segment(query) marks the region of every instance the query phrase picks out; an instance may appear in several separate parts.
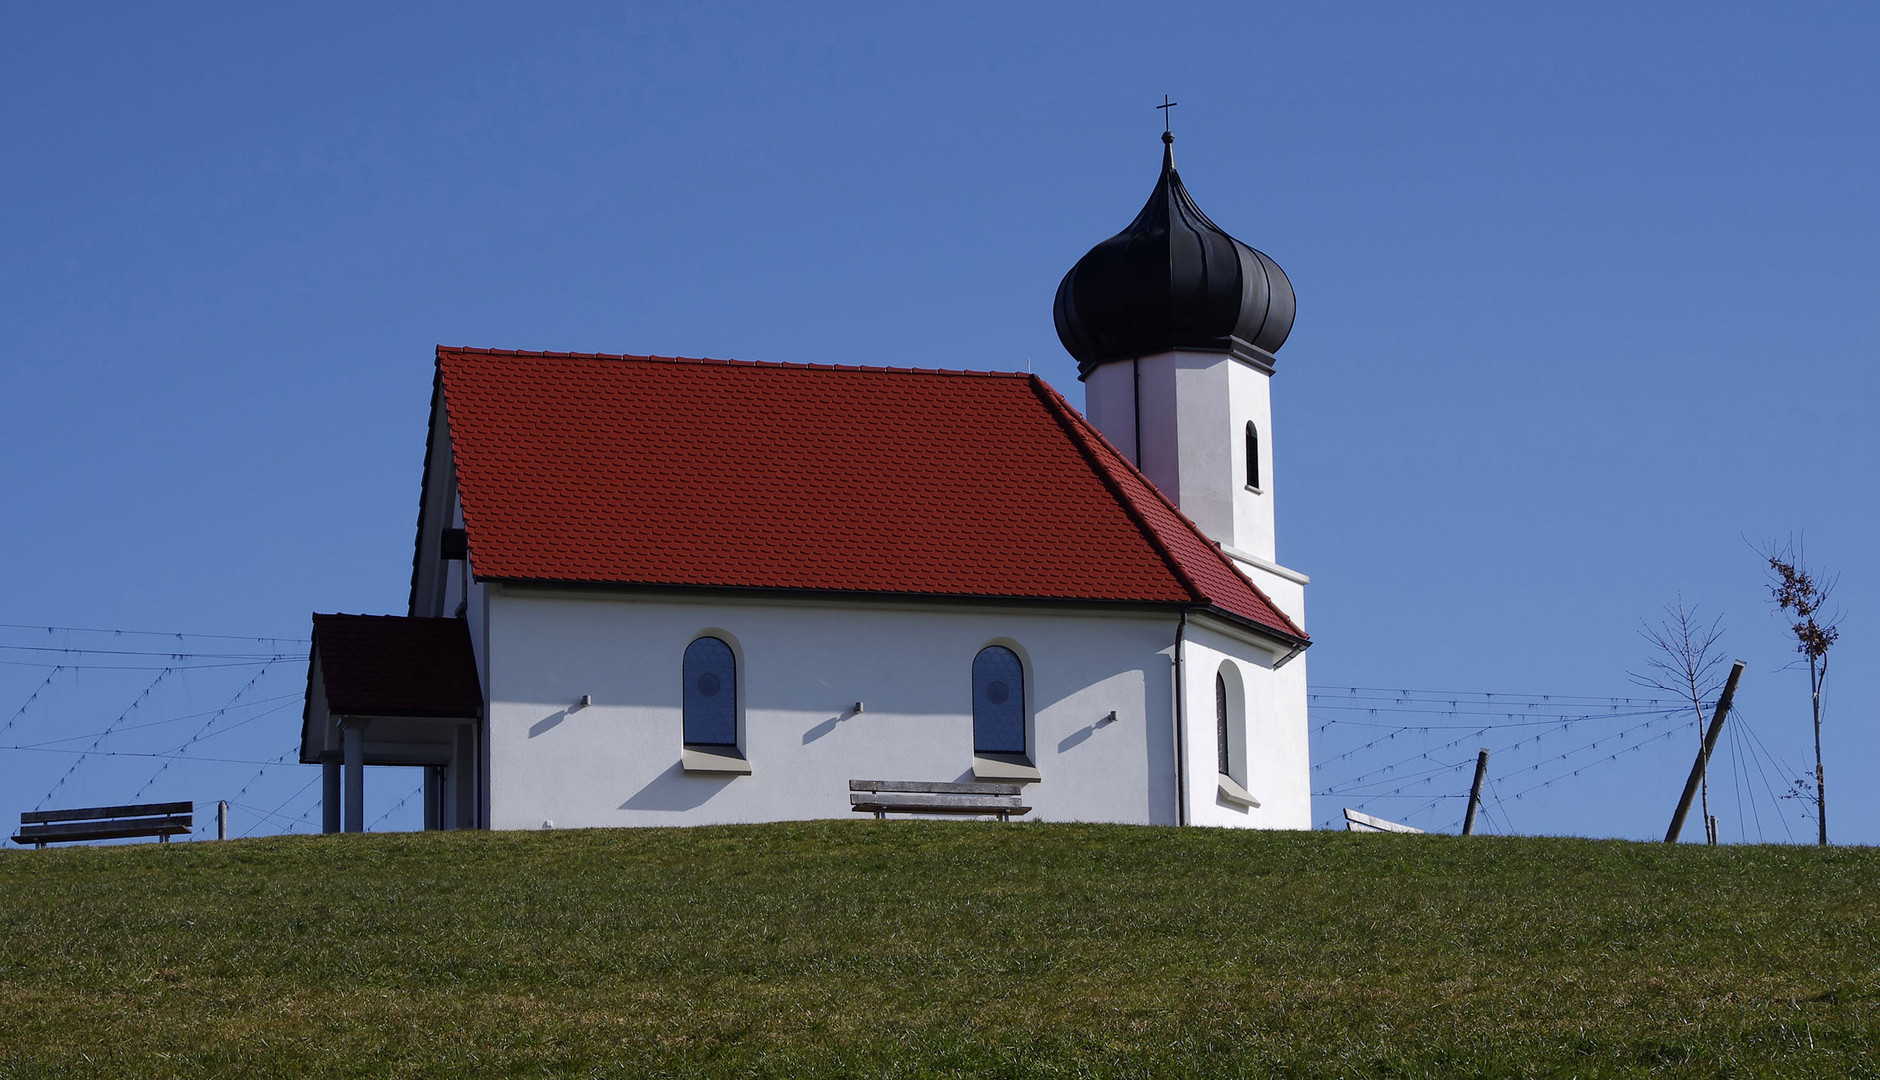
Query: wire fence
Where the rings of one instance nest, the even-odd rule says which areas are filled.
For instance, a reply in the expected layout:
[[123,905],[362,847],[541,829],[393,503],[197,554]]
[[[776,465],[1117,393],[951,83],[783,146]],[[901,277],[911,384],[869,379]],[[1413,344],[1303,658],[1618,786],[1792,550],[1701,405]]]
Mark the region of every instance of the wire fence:
[[[1318,828],[1338,828],[1344,807],[1434,831],[1460,830],[1479,746],[1491,755],[1477,822],[1490,832],[1515,833],[1521,824],[1521,805],[1561,785],[1612,776],[1627,760],[1687,739],[1695,752],[1705,719],[1685,701],[1633,696],[1616,697],[1313,685],[1308,692],[1313,758],[1311,767]],[[1729,777],[1739,838],[1768,842],[1778,821],[1786,841],[1795,838],[1781,803],[1794,798],[1770,778],[1799,775],[1768,748],[1740,708],[1732,708],[1726,727],[1731,739],[1710,759],[1709,772]]]
[[[0,815],[82,804],[121,804],[154,801],[229,802],[232,836],[317,830],[321,796],[318,770],[298,762],[299,739],[284,748],[280,722],[304,701],[308,638],[0,623],[0,692],[18,704],[1,699],[0,750]],[[369,787],[374,828],[417,828],[413,794],[390,802]]]
[[[183,790],[225,792],[232,811],[247,818],[239,835],[308,830],[321,803],[319,776],[298,760],[298,741],[282,750],[274,720],[303,701],[307,638],[0,624],[0,664],[45,671],[18,685],[26,694],[0,725],[0,776],[19,792],[25,780],[56,774],[31,809],[42,809],[95,770],[145,766],[139,781],[111,773],[111,786],[132,789],[131,800]],[[1564,785],[1584,794],[1623,774],[1627,761],[1669,751],[1683,738],[1695,749],[1703,719],[1685,702],[1647,697],[1313,685],[1308,690],[1312,793],[1319,827],[1338,828],[1343,807],[1437,831],[1460,829],[1478,746],[1491,752],[1477,824],[1486,832],[1514,834],[1539,819],[1528,807]],[[1742,839],[1795,841],[1791,820],[1813,812],[1795,778],[1804,776],[1772,750],[1740,707],[1733,710],[1710,769]],[[424,792],[421,784],[377,813],[368,828],[417,826],[412,804]],[[49,772],[29,763],[41,758],[68,758]],[[152,673],[145,682],[123,683],[129,672]],[[170,728],[194,722],[186,738]]]

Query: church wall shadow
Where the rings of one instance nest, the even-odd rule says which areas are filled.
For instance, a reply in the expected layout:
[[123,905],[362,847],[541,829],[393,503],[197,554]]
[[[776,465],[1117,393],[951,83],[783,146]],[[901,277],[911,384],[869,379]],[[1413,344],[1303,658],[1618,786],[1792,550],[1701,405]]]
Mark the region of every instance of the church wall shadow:
[[685,811],[701,806],[722,791],[736,777],[687,774],[680,763],[676,762],[619,806],[621,810],[638,810]]
[[851,709],[817,724],[804,732],[801,740],[803,745],[807,745],[822,738],[835,730],[840,724],[856,715],[855,711]]
[[562,709],[550,714],[532,725],[528,730],[528,738],[534,738],[545,733],[558,725],[568,717],[570,710]]
[[1057,752],[1062,754],[1088,740],[1099,730],[1115,722],[1116,713],[1112,712],[1090,724],[1074,731],[1068,735],[1057,744]]

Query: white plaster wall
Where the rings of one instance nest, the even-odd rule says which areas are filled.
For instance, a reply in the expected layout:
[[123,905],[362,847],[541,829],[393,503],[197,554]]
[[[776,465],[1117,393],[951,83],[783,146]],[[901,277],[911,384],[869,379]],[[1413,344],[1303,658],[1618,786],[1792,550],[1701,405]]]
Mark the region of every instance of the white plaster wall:
[[1286,802],[1291,828],[1312,828],[1310,740],[1310,724],[1307,671],[1309,655],[1308,651],[1298,654],[1274,674],[1273,691],[1277,720],[1275,735],[1276,759],[1284,762],[1278,774],[1279,788]]
[[[1141,422],[1141,469],[1208,535],[1230,549],[1242,571],[1301,628],[1307,627],[1303,576],[1278,567],[1274,502],[1277,486],[1275,433],[1271,403],[1271,376],[1248,363],[1216,354],[1172,353],[1099,367],[1085,383],[1092,422],[1117,446],[1134,446],[1136,424]],[[1188,766],[1188,819],[1195,824],[1307,829],[1311,827],[1307,654],[1302,653],[1275,670],[1276,655],[1235,637],[1191,624],[1185,675],[1185,760]],[[1224,659],[1236,664],[1245,688],[1247,787],[1263,803],[1259,809],[1242,808],[1219,798],[1214,727],[1214,677]],[[1260,484],[1256,492],[1245,485],[1245,425],[1251,420],[1259,430]],[[1133,411],[1138,404],[1135,368],[1140,368],[1140,417]]]
[[1236,363],[1224,355],[1180,352],[1155,360],[1157,366],[1169,365],[1174,379],[1177,408],[1174,433],[1179,452],[1178,481],[1174,502],[1209,536],[1223,544],[1236,545],[1236,504],[1243,484],[1234,464],[1239,460],[1231,379]]
[[[1086,380],[1086,404],[1091,422],[1114,444],[1132,456],[1146,475],[1212,539],[1271,561],[1275,555],[1273,500],[1273,439],[1268,376],[1248,363],[1215,353],[1173,352],[1100,366]],[[1260,433],[1261,485],[1257,492],[1245,485],[1245,424],[1254,421]],[[1140,425],[1140,456],[1134,454]]]
[[1305,587],[1296,573],[1281,573],[1263,565],[1236,558],[1235,565],[1302,630],[1307,628],[1304,597]]
[[[1176,809],[1171,662],[1177,620],[1170,614],[903,604],[681,600],[644,594],[553,592],[506,587],[488,593],[490,821],[497,828],[729,823],[849,816],[849,779],[971,780],[970,670],[976,652],[990,642],[1013,642],[1026,660],[1033,760],[1043,778],[1025,789],[1035,819],[1173,824]],[[703,631],[721,631],[741,656],[742,747],[753,771],[747,776],[713,778],[681,770],[681,658],[688,642]],[[584,693],[594,705],[569,708]]]
[[1096,368],[1085,380],[1085,415],[1092,425],[1131,462],[1137,462],[1134,365],[1127,363],[1109,363]]
[[[1270,561],[1277,561],[1275,528],[1274,495],[1277,486],[1274,462],[1275,437],[1270,400],[1270,376],[1247,363],[1229,359],[1225,368],[1230,406],[1225,436],[1229,453],[1233,540],[1220,538],[1222,542]],[[1245,428],[1249,420],[1255,424],[1259,437],[1259,491],[1250,490],[1245,483]]]
[[[1187,512],[1181,501],[1183,458],[1179,435],[1181,428],[1177,378],[1178,354],[1163,354],[1134,361],[1140,374],[1135,380],[1140,415],[1134,418],[1140,429],[1139,469],[1171,500]],[[1105,366],[1124,367],[1128,365],[1114,364]]]
[[[1303,654],[1275,671],[1276,655],[1198,617],[1189,621],[1184,648],[1184,718],[1189,736],[1183,741],[1188,780],[1188,820],[1194,825],[1288,829],[1311,828],[1310,777]],[[1258,808],[1239,807],[1219,797],[1215,715],[1215,678],[1224,660],[1234,664],[1243,684],[1245,696],[1245,773],[1240,782],[1262,805]]]

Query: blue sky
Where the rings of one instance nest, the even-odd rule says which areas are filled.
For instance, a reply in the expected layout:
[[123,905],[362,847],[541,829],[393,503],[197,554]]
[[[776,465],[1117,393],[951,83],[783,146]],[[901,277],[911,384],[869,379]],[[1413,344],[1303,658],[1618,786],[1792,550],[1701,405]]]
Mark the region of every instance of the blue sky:
[[[294,741],[303,668],[295,642],[138,638],[18,628],[85,627],[302,638],[314,610],[400,611],[406,596],[432,352],[436,344],[1022,370],[1027,365],[1081,402],[1074,366],[1055,339],[1049,307],[1059,277],[1135,214],[1156,178],[1163,94],[1173,110],[1183,178],[1221,226],[1272,255],[1297,285],[1299,318],[1280,357],[1274,437],[1281,559],[1311,574],[1312,682],[1347,687],[1493,692],[1520,699],[1638,695],[1639,622],[1678,596],[1724,618],[1729,653],[1748,660],[1742,721],[1792,772],[1808,758],[1805,679],[1768,610],[1754,545],[1802,532],[1817,566],[1840,570],[1843,611],[1826,712],[1831,824],[1837,839],[1880,842],[1880,792],[1868,783],[1880,739],[1857,694],[1876,677],[1875,342],[1880,342],[1879,78],[1869,48],[1880,18],[1866,5],[12,6],[0,11],[0,822],[32,807],[91,740],[125,716],[47,805],[240,794],[236,831],[306,820],[311,770],[252,773]],[[1504,802],[1495,825],[1522,832],[1659,836],[1689,762],[1688,732]],[[1392,699],[1369,722],[1395,737],[1320,770],[1317,787],[1404,759],[1405,771],[1467,760],[1517,737],[1424,723]],[[1725,839],[1808,834],[1795,802],[1718,795]],[[1368,742],[1373,731],[1327,705],[1315,721],[1323,759]],[[1538,748],[1510,750],[1490,767],[1510,796],[1548,763]],[[393,776],[373,791],[384,828],[412,823]],[[1454,770],[1367,808],[1387,816],[1417,794],[1467,786]],[[1590,721],[1561,730],[1563,753],[1629,721]],[[1452,797],[1419,822],[1444,829],[1461,815]],[[1720,763],[1741,791],[1751,758]]]

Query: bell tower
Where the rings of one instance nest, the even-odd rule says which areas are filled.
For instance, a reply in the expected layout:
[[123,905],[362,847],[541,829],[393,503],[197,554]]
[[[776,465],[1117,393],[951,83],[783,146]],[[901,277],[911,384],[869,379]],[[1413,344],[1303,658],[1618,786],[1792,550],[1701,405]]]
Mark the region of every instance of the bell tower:
[[1064,277],[1055,298],[1055,322],[1060,339],[1079,365],[1089,420],[1294,619],[1303,625],[1303,576],[1278,564],[1275,530],[1275,435],[1269,390],[1277,355],[1294,325],[1295,297],[1290,281],[1272,258],[1225,233],[1198,208],[1175,169],[1172,134],[1165,132],[1162,171],[1148,202],[1126,229],[1088,251]]

